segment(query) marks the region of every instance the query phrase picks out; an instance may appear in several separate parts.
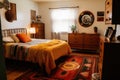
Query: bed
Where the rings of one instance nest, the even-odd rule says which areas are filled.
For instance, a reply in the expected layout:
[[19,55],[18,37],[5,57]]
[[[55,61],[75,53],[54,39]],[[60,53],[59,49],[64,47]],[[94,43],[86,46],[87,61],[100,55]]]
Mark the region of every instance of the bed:
[[[47,74],[50,74],[52,70],[56,67],[55,60],[56,60],[61,57],[67,55],[69,55],[71,53],[71,49],[69,45],[66,41],[55,39],[31,39],[27,41],[23,42],[20,37],[19,39],[18,37],[19,41],[16,40],[15,42],[14,38],[10,35],[13,35],[19,37],[18,34],[26,34],[27,32],[28,31],[24,28],[20,28],[18,29],[12,29],[2,30],[3,39],[4,45],[4,54],[5,58],[13,59],[18,60],[27,61],[35,63],[38,63],[40,67],[45,66],[45,71],[46,69]],[[26,37],[28,37],[27,35]]]

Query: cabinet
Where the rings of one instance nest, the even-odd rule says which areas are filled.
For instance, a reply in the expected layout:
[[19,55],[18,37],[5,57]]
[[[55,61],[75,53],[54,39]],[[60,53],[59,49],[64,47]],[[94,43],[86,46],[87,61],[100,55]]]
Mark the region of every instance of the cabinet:
[[119,57],[120,49],[120,41],[116,41],[108,42],[105,41],[105,38],[101,38],[100,41],[100,51],[99,66],[99,71],[101,78],[101,80],[118,80],[120,72],[120,61],[119,63],[120,59],[120,55]]
[[36,36],[33,38],[37,38],[44,39],[45,37],[45,29],[44,31],[45,24],[43,23],[33,23],[32,22],[31,27],[35,27],[36,32],[34,36]]
[[99,42],[100,38],[99,40],[99,34],[91,34],[77,33],[69,33],[68,36],[68,43],[70,44],[71,48],[79,49],[90,50],[98,50],[99,48]]
[[105,3],[105,23],[108,24],[120,24],[120,11],[119,7],[120,3],[120,0],[106,0]]

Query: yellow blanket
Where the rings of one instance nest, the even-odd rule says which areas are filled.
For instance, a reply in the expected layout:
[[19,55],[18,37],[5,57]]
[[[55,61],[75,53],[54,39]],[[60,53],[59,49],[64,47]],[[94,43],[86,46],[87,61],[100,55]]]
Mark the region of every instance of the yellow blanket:
[[49,42],[40,44],[30,47],[28,51],[28,55],[27,60],[30,61],[38,63],[40,67],[44,65],[45,67],[46,72],[49,74],[50,74],[51,70],[55,68],[56,67],[55,60],[61,57],[62,56],[67,55],[71,53],[71,49],[67,42],[61,40],[57,40],[55,39]]

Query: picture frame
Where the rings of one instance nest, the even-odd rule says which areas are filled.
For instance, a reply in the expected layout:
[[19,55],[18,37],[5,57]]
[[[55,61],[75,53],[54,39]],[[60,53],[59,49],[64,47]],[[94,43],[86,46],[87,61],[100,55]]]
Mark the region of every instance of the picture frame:
[[103,23],[104,19],[104,11],[98,11],[97,14],[97,21],[102,21]]
[[36,22],[36,11],[35,10],[31,10],[31,22]]
[[111,36],[113,33],[113,28],[112,27],[108,27],[108,29],[106,29],[105,37],[110,38],[111,38]]

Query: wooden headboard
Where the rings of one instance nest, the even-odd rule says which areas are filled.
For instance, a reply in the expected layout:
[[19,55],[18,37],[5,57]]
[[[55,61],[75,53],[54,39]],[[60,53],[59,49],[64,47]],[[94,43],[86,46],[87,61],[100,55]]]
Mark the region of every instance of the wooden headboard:
[[25,33],[27,34],[27,29],[25,28],[16,28],[14,29],[8,29],[2,30],[2,36],[5,37],[10,36],[12,34]]

